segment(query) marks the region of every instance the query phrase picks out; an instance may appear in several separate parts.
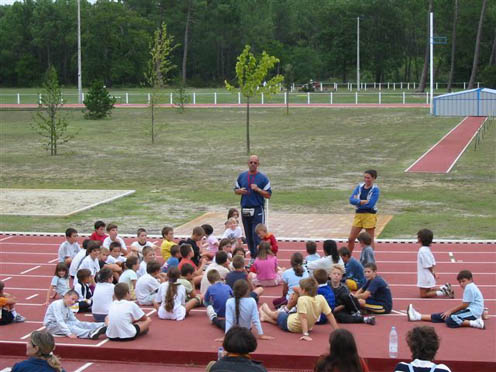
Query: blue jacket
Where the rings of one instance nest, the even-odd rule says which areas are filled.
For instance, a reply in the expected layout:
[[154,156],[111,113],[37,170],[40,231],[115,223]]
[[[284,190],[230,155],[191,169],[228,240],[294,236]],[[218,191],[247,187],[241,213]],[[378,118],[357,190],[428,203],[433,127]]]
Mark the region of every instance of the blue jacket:
[[[360,197],[363,188],[365,184],[361,182],[354,190],[349,199],[350,204],[355,205],[357,213],[364,213],[368,212],[372,213],[376,213],[377,209],[375,206],[379,198],[380,192],[378,186],[374,184],[369,191],[367,195],[367,203],[360,206]],[[355,197],[358,196],[358,198]]]

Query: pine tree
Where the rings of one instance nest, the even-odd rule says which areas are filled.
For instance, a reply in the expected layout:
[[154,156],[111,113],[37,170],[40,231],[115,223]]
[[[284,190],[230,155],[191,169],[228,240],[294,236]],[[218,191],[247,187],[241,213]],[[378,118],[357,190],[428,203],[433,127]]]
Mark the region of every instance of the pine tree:
[[107,89],[101,81],[94,81],[91,86],[83,102],[85,105],[87,110],[84,115],[86,119],[96,120],[97,119],[101,119],[111,115],[112,110],[116,101],[115,97],[111,96]]

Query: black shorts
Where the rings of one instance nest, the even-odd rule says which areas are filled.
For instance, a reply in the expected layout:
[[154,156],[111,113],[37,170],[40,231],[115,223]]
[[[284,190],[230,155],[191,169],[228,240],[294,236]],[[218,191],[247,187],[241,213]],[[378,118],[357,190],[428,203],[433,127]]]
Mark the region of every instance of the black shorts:
[[118,338],[120,337],[114,338],[108,338],[112,341],[118,341],[122,342],[135,340],[139,335],[141,331],[139,326],[137,324],[133,324],[136,330],[136,332],[135,336],[127,338]]
[[12,323],[14,319],[14,317],[11,311],[7,310],[2,308],[1,310],[2,312],[0,321],[0,325],[4,325]]

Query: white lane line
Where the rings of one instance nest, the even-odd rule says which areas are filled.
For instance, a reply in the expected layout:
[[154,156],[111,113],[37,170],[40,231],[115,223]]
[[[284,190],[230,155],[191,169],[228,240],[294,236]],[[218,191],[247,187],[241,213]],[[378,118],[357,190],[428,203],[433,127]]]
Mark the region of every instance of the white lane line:
[[75,372],[81,372],[83,371],[94,364],[93,362],[89,362],[87,363],[86,363],[79,368],[74,371]]
[[11,368],[9,367],[7,367],[1,370],[0,371],[1,372],[11,372]]
[[53,263],[57,261],[58,261],[58,257],[54,259],[53,259],[47,262],[49,263]]
[[456,261],[454,257],[454,256],[453,252],[449,252],[448,254],[449,254],[450,261],[453,263],[457,262]]
[[156,312],[156,309],[154,309],[152,310],[145,314],[148,316],[149,316]]
[[29,300],[34,298],[38,296],[40,294],[34,294],[30,296],[25,298],[27,299],[25,300]]
[[13,237],[14,236],[10,236],[0,239],[0,242],[7,240]]
[[[29,332],[29,333],[21,337],[20,339],[23,340],[27,339],[29,336],[30,338],[30,336],[32,332]],[[46,328],[45,327],[45,326],[39,328],[35,331],[40,331]]]
[[25,274],[29,272],[37,269],[41,267],[42,266],[38,265],[34,267],[33,267],[22,272],[19,274]]
[[7,281],[13,278],[11,277],[13,276],[10,276],[4,279],[2,279],[3,282]]
[[103,345],[109,341],[109,339],[107,338],[101,341],[97,344],[96,343],[96,347],[99,347]]
[[406,313],[403,311],[391,310],[392,313],[404,316],[406,316]]

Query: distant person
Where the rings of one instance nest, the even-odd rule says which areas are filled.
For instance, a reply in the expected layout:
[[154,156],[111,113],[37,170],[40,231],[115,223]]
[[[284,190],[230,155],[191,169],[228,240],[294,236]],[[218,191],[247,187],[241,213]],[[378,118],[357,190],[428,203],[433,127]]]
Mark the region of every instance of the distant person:
[[229,298],[233,296],[233,293],[231,287],[223,282],[218,270],[213,269],[207,273],[207,277],[211,285],[207,290],[204,297],[204,304],[206,307],[206,312],[211,322],[219,328],[224,331],[225,327],[225,319],[226,303]]
[[99,220],[95,222],[94,227],[94,231],[91,235],[89,239],[91,240],[100,241],[102,244],[107,237],[106,233],[105,235],[106,226],[105,222]]
[[426,371],[433,372],[451,372],[447,366],[443,364],[435,364],[433,361],[440,345],[440,340],[433,327],[427,326],[423,326],[421,327],[415,327],[409,330],[406,336],[406,340],[412,355],[413,361],[409,363],[401,362],[396,365],[394,372],[422,372]]
[[314,369],[315,372],[332,372],[336,371],[345,372],[368,372],[369,370],[367,365],[363,358],[359,356],[355,340],[352,333],[345,329],[336,329],[329,335],[329,342],[330,352],[327,356],[322,356],[317,362]]
[[162,271],[163,273],[167,273],[168,269],[172,267],[178,267],[180,261],[179,261],[181,257],[180,253],[180,249],[178,245],[173,245],[170,250],[170,257],[164,263],[162,267]]
[[165,263],[170,258],[171,254],[171,248],[172,246],[177,244],[174,240],[174,231],[173,227],[169,226],[165,226],[162,230],[161,232],[163,239],[160,250]]
[[78,232],[73,228],[68,228],[65,233],[66,240],[60,244],[58,252],[58,262],[65,262],[68,267],[70,266],[72,260],[77,254],[81,249],[77,240],[78,238]]
[[1,313],[0,322],[0,326],[12,323],[20,323],[25,321],[25,317],[17,313],[15,307],[17,301],[16,297],[4,291],[5,286],[4,282],[0,280],[0,309]]
[[135,300],[136,296],[135,292],[136,284],[138,278],[136,272],[139,268],[138,257],[134,256],[129,256],[123,266],[123,272],[119,278],[119,283],[127,283],[129,291],[131,300]]
[[342,247],[339,249],[339,253],[342,259],[345,264],[345,271],[346,273],[345,278],[345,282],[348,287],[351,291],[355,291],[362,287],[366,282],[364,274],[364,268],[358,260],[352,257],[351,253],[347,247]]
[[230,239],[235,248],[241,247],[243,243],[242,240],[242,231],[238,224],[238,220],[232,217],[231,217],[224,223],[225,227],[225,230],[222,236],[222,239]]
[[362,229],[365,229],[372,239],[371,247],[375,247],[374,239],[377,220],[377,211],[376,204],[379,199],[380,191],[378,186],[374,184],[377,177],[377,171],[372,169],[364,171],[364,182],[359,184],[354,190],[349,199],[350,204],[356,206],[356,212],[348,240],[348,249],[353,252],[355,240]]
[[230,272],[229,268],[229,264],[228,257],[227,253],[223,251],[218,251],[215,256],[215,262],[210,263],[203,274],[202,279],[200,285],[200,292],[202,296],[204,296],[211,284],[207,277],[208,272],[211,270],[216,270],[220,276],[222,282]]
[[69,268],[69,276],[73,279],[75,278],[77,271],[83,260],[87,255],[88,253],[88,247],[92,246],[96,246],[100,247],[101,245],[101,241],[96,241],[88,239],[85,239],[82,244],[82,248],[76,255],[72,260],[70,265]]
[[218,240],[213,233],[214,231],[213,227],[209,224],[203,224],[205,225],[201,225],[205,233],[206,237],[205,244],[204,242],[203,248],[205,249],[213,255],[218,252],[219,242]]
[[150,247],[154,249],[154,250],[158,248],[156,245],[151,242],[147,240],[147,233],[146,229],[142,228],[138,228],[137,231],[137,240],[132,243],[130,247],[134,247],[138,248],[139,253],[143,253],[142,252],[145,247]]
[[160,280],[161,268],[160,264],[156,261],[152,261],[147,263],[146,269],[147,273],[137,279],[135,290],[136,298],[139,305],[146,306],[152,305],[156,294],[159,288],[161,282]]
[[190,264],[194,269],[193,278],[193,282],[195,286],[200,285],[203,275],[204,268],[206,264],[206,259],[202,258],[200,261],[200,265],[198,266],[194,263],[192,259],[194,254],[191,244],[184,243],[180,245],[180,252],[182,258],[178,266],[178,269],[181,270],[183,265]]
[[337,245],[336,241],[332,240],[325,240],[323,243],[323,248],[325,256],[321,258],[307,263],[307,268],[310,274],[312,274],[314,270],[321,269],[326,270],[329,275],[334,264],[340,264],[344,267],[344,263],[338,252]]
[[94,242],[98,244],[89,244],[86,251],[87,255],[81,262],[76,270],[76,274],[81,270],[86,269],[90,271],[90,281],[91,285],[95,285],[95,279],[94,281],[95,276],[100,270],[99,258],[100,254],[100,242]]
[[259,245],[257,257],[250,269],[250,279],[254,286],[270,287],[279,285],[282,281],[281,276],[282,272],[278,266],[278,262],[271,248],[270,243],[266,241],[262,241]]
[[77,278],[74,282],[74,291],[78,294],[78,298],[77,305],[79,313],[87,312],[91,312],[93,292],[90,286],[91,282],[91,274],[90,270],[84,268],[77,271]]
[[282,297],[274,299],[273,302],[274,307],[277,308],[287,305],[292,296],[294,292],[294,288],[299,286],[300,280],[309,277],[308,270],[304,267],[303,262],[303,255],[299,252],[294,252],[290,259],[291,268],[286,269],[282,274],[283,289],[282,290]]
[[[199,245],[205,235],[205,232],[201,226],[195,226],[192,231],[191,237],[185,240],[181,240],[179,243],[181,245],[185,243],[190,245],[193,251],[193,255],[190,259],[199,267],[201,258],[208,254],[202,251]],[[208,255],[210,260],[212,257],[212,255]]]
[[319,254],[317,252],[317,244],[313,241],[307,241],[305,245],[307,255],[305,258],[305,262],[308,263],[317,260],[321,258]]
[[62,372],[66,371],[62,367],[61,362],[57,356],[53,354],[55,347],[55,341],[53,336],[49,333],[45,331],[33,331],[30,335],[26,347],[26,355],[30,358],[15,364],[12,368],[12,372]]
[[250,251],[252,261],[256,258],[259,239],[255,231],[257,224],[265,222],[265,213],[264,209],[265,203],[265,199],[270,199],[272,193],[270,181],[266,175],[258,171],[259,159],[256,155],[249,156],[248,166],[249,170],[244,172],[239,175],[235,183],[234,190],[235,194],[241,195],[241,215],[248,247]]
[[375,254],[374,250],[371,245],[372,241],[370,234],[369,234],[365,231],[364,231],[359,234],[357,238],[361,246],[360,263],[364,266],[368,263],[375,263]]

